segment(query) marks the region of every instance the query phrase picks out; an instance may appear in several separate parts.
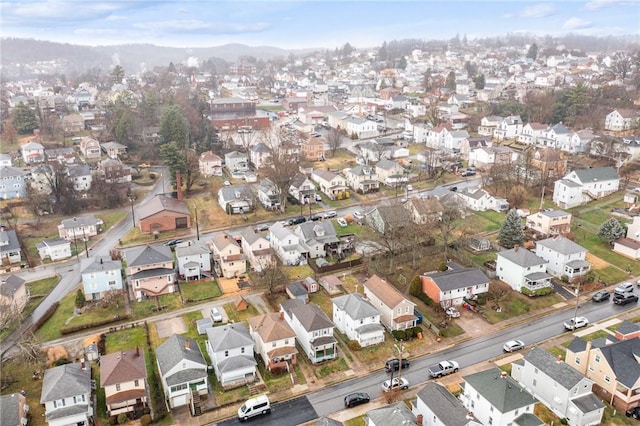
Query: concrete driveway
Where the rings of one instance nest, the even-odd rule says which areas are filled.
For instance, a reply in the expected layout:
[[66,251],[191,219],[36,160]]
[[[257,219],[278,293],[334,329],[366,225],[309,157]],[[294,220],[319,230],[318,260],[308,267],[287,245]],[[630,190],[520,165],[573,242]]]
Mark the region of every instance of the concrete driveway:
[[163,338],[171,336],[175,334],[182,334],[188,331],[187,327],[182,318],[178,316],[177,318],[173,318],[156,322],[156,325],[159,337]]

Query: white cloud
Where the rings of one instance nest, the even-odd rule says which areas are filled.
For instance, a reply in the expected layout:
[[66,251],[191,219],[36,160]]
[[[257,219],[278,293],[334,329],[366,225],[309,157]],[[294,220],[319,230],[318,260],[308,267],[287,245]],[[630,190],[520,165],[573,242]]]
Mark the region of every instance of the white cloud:
[[540,18],[547,17],[555,13],[556,7],[552,4],[545,3],[541,3],[532,6],[526,7],[520,14],[521,17],[530,18]]
[[565,22],[562,27],[565,30],[570,30],[568,31],[574,30],[583,29],[591,27],[592,22],[575,17],[571,17],[573,18],[570,18],[566,21]]
[[605,7],[614,6],[636,6],[640,5],[640,1],[639,3],[638,0],[589,0],[585,5],[585,9],[590,10],[597,10]]

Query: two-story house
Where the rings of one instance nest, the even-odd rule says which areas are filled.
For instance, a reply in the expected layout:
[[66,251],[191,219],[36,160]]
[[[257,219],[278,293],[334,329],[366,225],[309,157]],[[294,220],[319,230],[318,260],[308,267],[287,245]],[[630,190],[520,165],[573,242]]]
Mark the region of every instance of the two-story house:
[[128,148],[127,146],[114,141],[109,141],[111,142],[106,142],[101,144],[101,150],[110,158],[116,159],[127,154]]
[[569,208],[584,204],[596,199],[602,198],[619,190],[620,178],[613,167],[589,168],[588,169],[574,170],[555,182],[553,196],[553,202],[561,208]]
[[537,145],[537,140],[546,130],[548,126],[545,124],[535,122],[531,122],[523,125],[521,132],[517,137],[518,142],[528,145]]
[[52,261],[66,259],[72,256],[71,247],[71,241],[61,238],[50,238],[42,241],[36,244],[36,247],[39,255],[43,260],[48,258]]
[[91,215],[91,216],[74,217],[70,219],[63,219],[58,227],[59,237],[70,241],[79,239],[80,240],[87,239],[97,235],[101,231],[101,227],[104,223],[102,220]]
[[446,271],[442,272],[428,273],[420,275],[422,290],[430,299],[439,304],[444,308],[456,305],[460,305],[466,300],[474,300],[479,294],[488,293],[490,279],[478,268],[467,268],[454,262],[448,262]]
[[246,154],[235,151],[225,154],[225,166],[230,173],[237,172],[245,172],[249,171],[249,160]]
[[255,350],[260,356],[269,371],[281,369],[286,369],[289,362],[291,366],[297,365],[297,355],[298,351],[295,344],[296,333],[294,331],[284,319],[284,312],[279,312],[269,313],[254,317],[248,318],[249,328],[249,332],[255,344]]
[[586,260],[586,256],[587,250],[581,246],[563,236],[556,235],[552,237],[542,240],[536,242],[536,255],[547,261],[547,272],[559,277],[566,276],[569,280],[586,274],[590,269],[590,264]]
[[486,168],[488,169],[496,165],[512,164],[516,162],[518,158],[518,153],[509,147],[508,146],[498,145],[500,146],[482,147],[470,150],[469,155],[469,165],[470,165],[480,168]]
[[413,223],[421,225],[431,223],[435,224],[441,220],[444,208],[437,198],[433,197],[427,198],[410,198],[403,206],[409,213]]
[[4,227],[0,227],[0,263],[5,268],[15,264],[20,264],[22,260],[22,253],[19,241],[15,230],[5,230]]
[[391,204],[389,205],[380,205],[365,213],[365,220],[367,224],[377,232],[383,235],[392,235],[407,225],[411,219],[409,212],[402,205],[396,204]]
[[176,260],[178,267],[178,275],[187,281],[194,280],[198,280],[206,276],[210,276],[211,270],[211,251],[206,245],[199,242],[191,240],[185,245],[180,245],[175,248]]
[[140,300],[145,297],[154,297],[163,294],[168,294],[177,291],[177,282],[175,278],[175,273],[173,261],[173,256],[169,247],[161,245],[147,245],[129,249],[124,252],[124,258],[127,262],[126,275],[129,282],[130,290],[136,299]]
[[374,274],[364,282],[364,294],[371,303],[380,313],[380,319],[382,324],[389,330],[402,330],[415,327],[417,322],[417,318],[414,313],[416,305],[401,294],[398,290],[385,280]]
[[162,385],[166,399],[170,407],[174,408],[190,404],[193,398],[193,393],[197,393],[202,396],[208,394],[208,366],[197,342],[190,338],[179,335],[173,335],[156,348],[156,357]]
[[269,241],[275,252],[278,257],[284,265],[296,265],[306,258],[308,252],[308,248],[304,244],[300,236],[290,229],[286,227],[280,222],[275,222],[269,229]]
[[640,121],[640,112],[635,110],[627,109],[616,109],[605,116],[605,130],[611,130],[609,131],[619,132],[631,129],[635,125]]
[[147,404],[148,399],[147,388],[147,375],[144,354],[139,347],[103,355],[100,358],[100,386],[104,389],[108,416],[116,416],[122,413],[142,413]]
[[311,180],[317,184],[321,192],[328,196],[332,200],[347,198],[349,196],[345,178],[339,174],[328,170],[314,169],[311,175]]
[[275,251],[271,246],[269,242],[262,233],[256,231],[250,228],[246,228],[241,234],[242,239],[241,244],[242,251],[245,255],[251,266],[255,271],[259,272],[276,266],[277,262]]
[[403,167],[395,160],[390,160],[384,159],[377,162],[375,166],[375,171],[378,181],[382,184],[393,187],[399,186],[407,183],[408,179],[408,175]]
[[280,197],[280,192],[275,184],[269,178],[265,178],[260,181],[257,190],[257,199],[266,210],[271,211],[275,211],[279,210],[281,206]]
[[572,214],[561,210],[545,209],[527,216],[525,222],[525,226],[530,229],[543,235],[561,235],[569,233],[571,229],[571,222]]
[[327,141],[325,137],[310,137],[300,146],[302,158],[308,161],[324,161]]
[[36,142],[31,141],[25,144],[20,147],[22,158],[25,164],[29,165],[31,164],[44,162],[45,160],[44,146]]
[[496,266],[496,278],[501,280],[510,285],[513,290],[521,292],[531,292],[552,286],[551,277],[546,271],[547,265],[547,261],[539,257],[530,251],[517,246],[512,249],[500,251],[497,255]]
[[26,189],[27,187],[25,179],[25,173],[21,168],[10,166],[2,166],[0,169],[0,199],[5,200],[19,198],[24,198],[26,194]]
[[225,389],[244,385],[253,382],[256,378],[256,362],[254,358],[254,342],[246,325],[242,322],[228,323],[223,326],[207,328],[207,334],[206,349],[212,363],[218,381]]
[[425,385],[416,395],[416,400],[411,402],[411,410],[418,420],[422,420],[423,424],[431,426],[459,425],[460,426],[481,426],[482,424],[475,420],[471,414],[464,406],[461,401],[457,398],[443,385],[437,382],[429,381]]
[[216,154],[212,151],[208,151],[201,153],[199,159],[199,168],[200,172],[204,177],[217,176],[222,176],[222,159]]
[[93,178],[90,167],[85,164],[76,164],[72,165],[69,165],[67,169],[67,175],[73,184],[74,190],[78,192],[88,191],[91,187]]
[[502,198],[497,198],[482,188],[465,188],[457,193],[461,199],[469,210],[478,211],[494,210],[500,212],[506,212],[509,208],[509,204],[507,200]]
[[515,139],[521,133],[523,126],[522,120],[520,116],[516,115],[517,116],[509,116],[502,119],[493,132],[493,137],[498,140]]
[[282,302],[280,311],[284,313],[285,320],[294,331],[296,335],[296,340],[310,361],[314,364],[333,359],[337,357],[338,348],[337,341],[333,335],[333,331],[334,325],[327,316],[317,305],[298,299],[290,299]]
[[0,319],[18,318],[28,302],[30,295],[24,279],[21,278],[16,275],[3,275],[0,279],[0,305],[1,309],[0,314]]
[[291,184],[289,188],[288,193],[292,198],[296,200],[301,204],[312,204],[316,203],[316,189],[314,184],[305,174],[301,173],[297,173],[292,179]]
[[379,190],[380,182],[378,179],[375,166],[359,165],[352,168],[345,169],[343,172],[348,186],[358,193],[363,194]]
[[567,419],[569,425],[584,426],[597,425],[601,424],[605,406],[601,399],[592,393],[593,381],[586,377],[566,363],[558,360],[556,356],[537,346],[527,353],[522,361],[512,363],[511,376],[522,386],[559,417]]
[[101,154],[101,150],[100,143],[96,140],[92,138],[88,137],[82,137],[80,141],[79,148],[81,152],[85,159],[96,159],[100,158]]
[[271,156],[271,149],[264,143],[260,142],[253,145],[249,148],[249,160],[256,170],[263,168],[267,166],[270,160]]
[[209,244],[211,248],[213,257],[214,268],[218,275],[228,278],[236,277],[247,272],[246,267],[246,258],[239,243],[229,234],[223,231],[220,231],[213,234]]
[[107,256],[105,257],[95,257],[83,259],[81,277],[82,277],[83,291],[87,300],[98,300],[104,297],[107,293],[115,291],[121,291],[123,288],[123,282],[121,270],[122,266],[121,260],[112,260]]
[[235,185],[231,186],[224,186],[218,190],[218,203],[226,214],[245,214],[254,210],[254,196],[250,185]]
[[300,224],[294,228],[294,233],[300,237],[300,240],[306,248],[308,258],[313,259],[324,257],[331,253],[337,253],[340,241],[336,234],[332,221],[312,221]]
[[333,307],[333,321],[339,331],[346,335],[350,340],[357,341],[360,346],[363,347],[374,345],[384,341],[384,328],[380,322],[380,312],[365,298],[361,294],[353,293],[337,297],[332,299]]
[[26,392],[23,391],[19,393],[13,393],[0,396],[0,419],[3,424],[10,425],[25,426],[30,424],[30,408],[27,403]]
[[93,404],[91,378],[91,368],[89,364],[83,361],[79,363],[71,363],[47,369],[44,374],[40,401],[45,407],[45,420],[49,426],[86,425],[93,423],[94,409]]
[[127,166],[118,159],[108,158],[98,163],[98,174],[106,183],[124,183],[131,182],[131,167]]

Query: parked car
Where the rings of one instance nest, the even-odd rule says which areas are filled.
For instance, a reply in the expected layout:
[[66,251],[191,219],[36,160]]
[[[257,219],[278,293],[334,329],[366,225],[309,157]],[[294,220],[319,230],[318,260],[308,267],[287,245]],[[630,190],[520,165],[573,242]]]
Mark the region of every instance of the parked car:
[[510,340],[503,345],[503,348],[504,352],[512,352],[524,349],[525,345],[523,341],[521,340]]
[[451,307],[446,308],[445,312],[449,317],[454,318],[458,318],[460,317],[460,313],[455,307],[451,306]]
[[324,216],[322,214],[318,213],[311,216],[310,219],[312,221],[317,221],[323,219]]
[[622,295],[620,294],[615,294],[613,300],[614,303],[618,305],[625,305],[631,303],[637,303],[638,301],[638,296],[632,293]]
[[164,246],[173,247],[182,242],[182,240],[180,239],[172,239],[174,240],[170,240],[164,243]]
[[229,186],[231,185],[230,181],[226,180],[223,182],[223,186]]
[[147,168],[152,167],[147,163],[142,163],[137,166],[140,168]]
[[477,173],[475,171],[467,170],[463,172],[462,172],[460,176],[463,177],[473,176]]
[[366,403],[370,402],[370,395],[364,392],[356,392],[347,395],[344,399],[344,405],[349,408]]
[[400,364],[402,369],[408,368],[410,364],[409,360],[407,359],[402,359],[402,363],[398,358],[392,358],[394,359],[390,359],[385,362],[385,369],[387,372],[394,371],[398,371],[400,368]]
[[408,389],[409,383],[407,379],[403,377],[399,379],[396,377],[389,380],[385,380],[382,384],[382,389],[384,392],[388,392],[392,390],[400,389],[403,390]]
[[413,186],[411,184],[407,184],[406,187],[407,191],[413,191]]
[[605,301],[610,299],[610,295],[609,291],[605,290],[601,290],[597,292],[592,296],[592,300],[595,302],[600,302]]
[[336,220],[338,224],[342,227],[347,227],[348,225],[347,221],[343,218],[341,217]]
[[215,308],[211,308],[210,312],[212,321],[215,323],[224,321],[223,320],[223,317],[219,309],[214,307]]
[[457,191],[457,187],[455,186],[451,187],[448,189],[453,192],[456,192]]
[[290,226],[300,224],[306,222],[306,218],[301,216],[300,217],[292,218],[287,221],[287,225]]
[[324,218],[332,218],[337,216],[337,212],[335,211],[327,211],[329,212],[325,212],[323,215]]
[[316,202],[320,202],[322,201],[322,197],[318,194],[315,194],[315,200]]
[[255,228],[256,231],[260,232],[264,231],[269,230],[270,226],[271,225],[267,223],[263,223],[261,224],[257,224]]
[[355,219],[359,221],[361,221],[364,219],[364,215],[361,211],[357,210],[352,213],[352,214]]
[[589,323],[589,321],[584,317],[577,317],[567,320],[564,324],[564,328],[567,330],[574,330],[579,328],[586,327]]
[[634,287],[632,283],[630,282],[623,282],[618,285],[614,290],[614,294],[624,294],[631,293],[634,291]]

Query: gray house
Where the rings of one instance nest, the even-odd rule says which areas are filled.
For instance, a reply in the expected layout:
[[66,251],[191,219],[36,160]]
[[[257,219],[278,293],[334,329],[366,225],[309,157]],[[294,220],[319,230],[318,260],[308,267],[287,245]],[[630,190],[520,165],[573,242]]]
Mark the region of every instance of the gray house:
[[221,187],[218,192],[218,202],[221,208],[228,214],[242,214],[251,212],[254,208],[254,195],[250,185],[236,185],[232,186]]
[[439,383],[435,382],[429,382],[417,393],[415,401],[412,401],[412,411],[415,415],[417,419],[423,419],[423,424],[432,425],[463,426],[480,426],[481,424],[473,418],[459,400],[445,387]]
[[331,221],[326,220],[317,222],[306,222],[298,225],[293,231],[300,237],[300,241],[308,248],[308,257],[312,259],[326,256],[331,253],[335,253],[338,249],[340,241],[336,235],[335,229]]
[[206,343],[206,349],[213,365],[216,376],[221,385],[226,388],[240,386],[254,381],[256,377],[256,362],[254,358],[254,348],[255,344],[246,325],[241,322],[236,323],[230,323],[220,327],[211,327],[206,330],[208,339]]
[[416,417],[403,401],[394,404],[381,407],[367,412],[367,426],[390,426],[413,425],[417,424],[416,421]]
[[82,424],[89,425],[92,421],[94,412],[91,383],[91,369],[89,364],[84,362],[67,364],[47,369],[43,377],[40,403],[45,405],[45,418],[48,424],[52,426],[75,424]]
[[24,198],[26,194],[25,172],[21,168],[10,166],[4,166],[0,168],[0,199],[5,199]]

